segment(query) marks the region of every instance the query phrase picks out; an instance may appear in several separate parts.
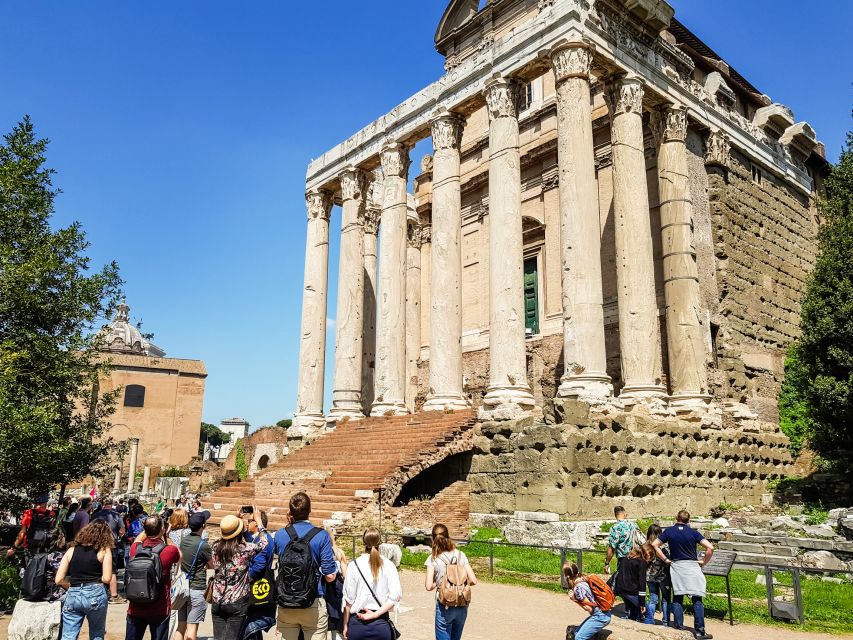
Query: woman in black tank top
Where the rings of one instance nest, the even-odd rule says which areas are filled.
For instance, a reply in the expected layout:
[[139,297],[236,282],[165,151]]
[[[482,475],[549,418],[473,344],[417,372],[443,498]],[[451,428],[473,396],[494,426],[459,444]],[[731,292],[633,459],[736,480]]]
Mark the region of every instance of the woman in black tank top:
[[68,589],[62,612],[63,629],[61,640],[77,640],[81,630],[84,618],[89,621],[89,640],[104,640],[108,600],[107,588],[113,573],[112,560],[113,534],[104,520],[95,520],[79,531],[74,541],[63,557],[55,579],[56,584],[61,585]]

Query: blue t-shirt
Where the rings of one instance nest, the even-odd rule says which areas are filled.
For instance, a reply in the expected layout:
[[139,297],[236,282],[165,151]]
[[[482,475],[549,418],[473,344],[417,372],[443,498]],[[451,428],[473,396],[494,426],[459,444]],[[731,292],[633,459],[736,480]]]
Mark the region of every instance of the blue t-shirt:
[[670,557],[673,562],[684,560],[697,560],[697,546],[704,537],[700,532],[685,524],[678,523],[673,526],[666,528],[659,537],[660,543],[668,543],[670,552]]
[[274,547],[273,538],[269,533],[263,532],[259,532],[255,535],[250,534],[248,531],[244,533],[244,539],[248,542],[257,543],[263,534],[268,540],[268,546],[251,558],[249,576],[250,580],[256,580],[263,576],[272,564],[273,559]]
[[[326,531],[321,529],[311,540],[309,544],[314,560],[319,568],[320,576],[318,584],[318,594],[320,598],[324,596],[326,582],[324,576],[335,574],[337,570],[330,537]],[[290,541],[290,537],[285,528],[281,528],[275,534],[274,541],[276,554],[281,557]],[[300,537],[304,537],[313,526],[308,520],[293,523],[294,528]]]

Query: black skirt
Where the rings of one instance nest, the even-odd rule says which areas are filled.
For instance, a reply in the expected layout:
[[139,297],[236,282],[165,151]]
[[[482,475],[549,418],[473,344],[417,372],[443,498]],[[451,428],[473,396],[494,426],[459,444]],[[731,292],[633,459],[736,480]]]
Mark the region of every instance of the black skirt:
[[355,615],[350,615],[348,626],[348,640],[393,640],[388,613],[378,618],[368,621],[362,621]]

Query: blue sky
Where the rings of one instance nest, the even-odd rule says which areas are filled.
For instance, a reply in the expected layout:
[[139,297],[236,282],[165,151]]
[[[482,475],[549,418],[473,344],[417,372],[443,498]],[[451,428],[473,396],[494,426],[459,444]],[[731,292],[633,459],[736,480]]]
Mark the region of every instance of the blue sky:
[[[295,402],[305,229],[304,182],[306,163],[440,76],[443,64],[431,41],[445,0],[295,2],[291,1],[74,2],[4,1],[0,5],[0,129],[7,132],[23,114],[30,113],[40,135],[50,138],[49,162],[58,172],[57,225],[80,220],[92,243],[90,254],[97,265],[114,258],[120,263],[132,315],[172,357],[203,358],[209,371],[203,414],[207,422],[240,415],[257,427],[291,415]],[[798,120],[809,120],[835,160],[851,123],[853,51],[850,44],[853,2],[834,0],[815,3],[820,12],[809,13],[800,0],[674,0],[678,17],[761,91],[792,108]],[[335,318],[339,214],[335,209],[331,223],[329,317]],[[330,323],[326,401],[330,402],[334,331]],[[423,142],[413,153],[413,162],[430,149]]]

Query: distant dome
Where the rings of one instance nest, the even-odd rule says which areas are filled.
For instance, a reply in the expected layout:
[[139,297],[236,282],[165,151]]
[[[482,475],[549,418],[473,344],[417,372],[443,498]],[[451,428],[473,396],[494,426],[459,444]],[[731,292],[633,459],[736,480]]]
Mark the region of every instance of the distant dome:
[[129,321],[129,307],[123,299],[118,306],[115,317],[100,333],[102,343],[101,350],[107,352],[132,353],[154,357],[165,357],[165,351],[147,340],[138,328]]

